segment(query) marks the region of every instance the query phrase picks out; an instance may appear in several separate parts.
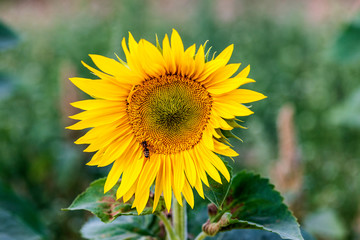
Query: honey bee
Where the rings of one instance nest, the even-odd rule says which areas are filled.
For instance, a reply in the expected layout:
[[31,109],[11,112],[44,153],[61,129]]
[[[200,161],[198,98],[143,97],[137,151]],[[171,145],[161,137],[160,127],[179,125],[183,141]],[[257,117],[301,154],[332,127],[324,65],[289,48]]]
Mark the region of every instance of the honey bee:
[[148,142],[144,141],[141,143],[144,149],[143,153],[144,151],[144,154],[145,158],[149,158],[150,155],[147,143]]

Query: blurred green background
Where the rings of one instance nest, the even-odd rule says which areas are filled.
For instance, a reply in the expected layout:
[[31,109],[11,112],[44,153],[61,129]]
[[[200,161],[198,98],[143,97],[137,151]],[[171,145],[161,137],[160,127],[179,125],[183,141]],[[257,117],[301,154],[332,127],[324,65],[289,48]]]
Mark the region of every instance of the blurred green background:
[[0,25],[0,220],[0,240],[2,231],[14,231],[14,239],[81,239],[79,231],[89,215],[83,212],[62,212],[61,208],[67,207],[77,195],[85,189],[92,180],[106,175],[109,169],[84,166],[91,156],[82,152],[85,146],[77,146],[72,142],[82,134],[63,129],[73,122],[66,117],[78,112],[68,104],[87,97],[68,82],[69,77],[93,77],[81,64],[81,60],[91,64],[88,54],[94,53],[114,58],[114,52],[122,56],[121,41],[130,31],[136,39],[145,38],[154,43],[156,34],[161,38],[173,28],[178,30],[187,48],[195,42],[197,46],[208,40],[214,51],[220,52],[228,45],[235,44],[235,52],[230,62],[241,62],[243,67],[252,64],[250,76],[258,81],[245,87],[264,93],[268,98],[253,105],[254,115],[243,119],[249,129],[236,132],[245,142],[232,141],[239,154],[234,165],[235,169],[247,168],[268,176],[285,197],[303,227],[320,240],[360,239],[360,34],[359,1],[312,0],[292,1],[199,0],[195,1],[153,0],[58,1],[54,0],[0,0],[0,19],[9,29]]

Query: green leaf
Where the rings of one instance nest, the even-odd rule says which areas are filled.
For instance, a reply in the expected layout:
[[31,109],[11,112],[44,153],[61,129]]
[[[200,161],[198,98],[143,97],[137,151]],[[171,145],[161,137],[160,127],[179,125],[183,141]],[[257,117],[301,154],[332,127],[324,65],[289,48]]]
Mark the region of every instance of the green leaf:
[[[14,230],[10,228],[19,224],[19,228],[23,229],[18,231],[32,232],[33,235],[37,235],[42,236],[46,234],[46,230],[44,225],[42,221],[40,220],[39,213],[33,205],[27,200],[22,197],[17,196],[11,189],[4,185],[0,181],[0,209],[7,212],[3,212],[0,218],[4,218],[4,214],[10,214],[13,218],[12,222],[8,222],[9,226],[1,225],[6,221],[0,220],[0,226],[4,227],[9,232]],[[0,228],[0,239],[2,239],[1,236],[2,232]],[[28,239],[26,238],[18,238],[21,239]]]
[[121,216],[112,222],[110,223],[104,223],[99,220],[100,219],[94,218],[91,219],[82,227],[81,232],[83,238],[93,240],[119,240],[126,239],[130,240],[145,239],[152,239],[156,235],[152,232],[158,231],[158,226],[156,217],[152,215],[146,216]]
[[360,16],[358,16],[358,18],[349,23],[340,33],[336,40],[332,50],[333,50],[333,55],[338,59],[344,61],[359,61],[360,59],[360,43],[359,45],[360,39]]
[[14,83],[14,79],[10,76],[1,72],[0,73],[0,100],[6,99],[7,98],[11,96],[14,92],[15,88]]
[[[241,240],[281,240],[281,237],[277,234],[270,232],[261,230],[251,229],[238,229],[240,230],[235,230],[224,232],[222,232],[218,234],[214,237],[208,239],[219,240],[234,240],[232,239]],[[301,231],[302,234],[305,240],[315,240],[311,235],[304,231]]]
[[242,171],[233,178],[229,194],[223,207],[224,210],[218,213],[203,229],[213,235],[220,231],[226,231],[234,229],[257,229],[264,230],[276,233],[283,239],[299,240],[303,240],[300,230],[299,225],[294,217],[285,204],[282,203],[283,199],[279,193],[274,190],[274,186],[269,183],[268,179],[262,178],[258,175],[244,171]]
[[[116,192],[117,186],[112,189],[105,194],[104,193],[104,185],[107,178],[101,178],[91,183],[89,187],[86,190],[86,191],[79,195],[69,207],[62,210],[86,210],[91,212],[101,219],[104,223],[110,222],[114,220],[119,216],[124,215],[138,215],[137,211],[131,207],[134,199],[132,199],[125,203],[120,199],[116,200]],[[152,214],[152,208],[153,198],[149,198],[147,205],[141,214],[142,215]],[[160,212],[165,209],[165,204],[163,198],[161,197],[158,204],[157,208],[154,213]]]
[[[221,209],[224,201],[229,191],[230,187],[230,182],[227,181],[224,176],[221,175],[221,178],[222,184],[219,183],[214,180],[210,177],[209,178],[209,184],[210,188],[205,185],[204,186],[204,194],[207,199],[216,205],[217,208]],[[228,161],[223,161],[228,170],[230,174],[230,180],[232,176],[232,168],[228,163]],[[222,155],[221,158],[223,158]]]
[[325,239],[345,239],[347,233],[346,228],[346,224],[343,223],[340,218],[337,214],[335,210],[330,208],[323,208],[311,213],[307,215],[304,221],[304,225],[307,230],[314,235]]
[[18,40],[19,40],[17,36],[13,31],[0,21],[0,50],[6,49],[11,47],[17,44]]
[[0,208],[0,239],[5,240],[21,240],[25,239],[34,240],[39,240],[43,239],[43,237],[33,229],[25,222],[17,216],[5,209]]
[[329,113],[328,118],[331,123],[338,126],[344,126],[350,128],[355,128],[359,129],[360,127],[360,107],[359,109],[360,101],[360,88],[356,88],[352,93],[347,96],[344,100],[333,107],[329,110]]

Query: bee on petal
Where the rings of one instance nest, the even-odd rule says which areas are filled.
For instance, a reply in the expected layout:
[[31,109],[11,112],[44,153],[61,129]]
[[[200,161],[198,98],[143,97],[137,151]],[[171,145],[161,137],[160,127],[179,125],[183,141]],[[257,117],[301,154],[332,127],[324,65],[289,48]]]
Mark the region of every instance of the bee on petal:
[[144,151],[144,154],[145,158],[149,158],[150,155],[147,143],[148,142],[144,141],[141,143],[144,149],[143,153]]

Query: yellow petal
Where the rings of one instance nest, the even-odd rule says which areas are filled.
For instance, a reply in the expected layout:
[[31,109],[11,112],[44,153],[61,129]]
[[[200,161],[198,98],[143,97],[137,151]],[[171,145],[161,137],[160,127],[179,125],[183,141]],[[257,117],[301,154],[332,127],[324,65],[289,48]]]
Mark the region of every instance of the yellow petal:
[[171,37],[171,47],[173,51],[174,55],[175,62],[178,70],[180,70],[183,63],[184,49],[184,47],[180,36],[176,30],[174,29],[173,29]]
[[[207,152],[209,152],[211,151],[201,146],[201,143],[199,143],[194,149],[194,153],[196,154],[200,167],[204,169],[211,178],[217,182],[221,183],[221,178],[219,174],[217,169],[214,167],[206,156]],[[203,179],[204,183],[208,186],[209,186],[208,182]]]
[[247,78],[250,72],[250,65],[249,65],[241,71],[236,77],[243,78]]
[[104,80],[114,81],[114,78],[111,76],[96,69],[90,66],[83,61],[80,62],[95,75]]
[[145,159],[142,158],[138,159],[133,159],[131,164],[128,164],[128,165],[124,170],[121,183],[117,191],[117,198],[121,197],[131,188],[134,183],[138,178],[140,174],[144,164],[144,160]]
[[163,181],[164,163],[164,159],[160,157],[157,157],[157,161],[161,162],[160,163],[159,169],[156,177],[155,188],[154,203],[153,208],[153,212],[155,211],[158,204],[159,199],[163,190]]
[[146,160],[141,173],[138,179],[138,184],[137,188],[140,192],[142,188],[149,189],[154,180],[157,173],[159,169],[160,165],[160,161],[156,161],[156,159],[149,159],[151,160]]
[[84,151],[85,152],[93,152],[98,150],[108,145],[113,144],[115,145],[115,139],[117,139],[123,136],[123,135],[132,131],[131,126],[130,126],[126,124],[122,126],[115,129],[111,128],[109,128],[105,130],[94,140],[91,143]]
[[[230,181],[230,175],[223,161],[216,155],[212,152],[208,151],[203,151],[204,154],[208,161],[213,165],[220,171],[227,181]],[[199,144],[200,146],[202,145],[200,144]]]
[[115,126],[121,126],[125,123],[128,124],[127,118],[123,118],[111,123],[97,127],[90,129],[86,134],[75,141],[75,144],[88,144],[92,143],[100,134],[100,136],[112,131],[117,127]]
[[[144,73],[143,69],[142,69],[138,59],[139,59],[136,54],[136,52],[134,48],[134,45],[132,45],[131,54],[129,51],[127,47],[125,38],[123,38],[122,43],[122,47],[126,57],[129,68],[133,70],[131,71],[137,74],[137,76],[138,76],[144,79],[145,77],[146,79],[146,73]],[[129,37],[129,42],[130,40],[130,35]]]
[[194,186],[196,182],[197,173],[196,170],[193,160],[189,154],[188,151],[183,151],[182,154],[183,154],[183,158],[185,170],[186,176],[191,186]]
[[70,126],[66,127],[66,129],[76,130],[80,130],[88,128],[97,127],[108,124],[113,123],[117,121],[120,121],[126,115],[122,114],[124,115],[113,113],[115,114],[106,115],[96,118],[90,118],[83,120],[80,121]]
[[129,190],[130,191],[128,191],[124,194],[123,199],[124,203],[125,203],[132,198],[133,195],[135,194],[137,185],[137,181],[135,181],[135,182]]
[[83,100],[71,103],[70,104],[74,107],[84,110],[91,110],[100,108],[117,107],[122,107],[126,108],[125,102],[123,101],[116,101],[97,99],[89,99],[87,100]]
[[212,87],[213,86],[215,88],[227,81],[228,81],[229,78],[234,75],[234,74],[238,69],[240,65],[241,64],[228,64],[230,65],[226,65],[220,68],[215,72],[211,74],[208,78],[209,79],[204,80],[203,83],[206,88]]
[[119,107],[119,106],[107,108],[96,109],[84,111],[80,113],[70,116],[68,117],[72,119],[81,120],[97,118],[108,115],[113,115],[118,114],[124,116],[126,113],[126,108],[124,103],[124,106]]
[[184,187],[182,191],[183,192],[183,196],[184,196],[187,202],[190,206],[192,209],[194,206],[194,198],[193,191],[189,184],[187,180],[185,180],[184,185]]
[[199,177],[198,179],[197,177],[196,185],[195,183],[195,188],[197,191],[200,197],[204,198],[203,199],[205,198],[204,195],[203,189],[202,182]]
[[239,155],[238,153],[233,150],[228,146],[224,144],[217,141],[214,141],[215,148],[214,151],[215,152],[222,155],[231,157],[235,157]]
[[149,42],[145,40],[141,39],[139,43],[139,49],[142,53],[142,59],[141,63],[142,67],[149,77],[155,77],[166,74],[166,65],[163,57],[157,48]]
[[205,65],[205,57],[204,48],[201,44],[200,46],[197,53],[195,57],[195,67],[194,65],[195,71],[191,77],[195,79],[199,77],[202,73],[204,69]]
[[203,160],[198,158],[198,156],[195,150],[196,148],[195,146],[194,148],[189,150],[189,153],[193,159],[196,159],[196,161],[194,161],[195,166],[197,170],[198,174],[200,178],[204,183],[207,186],[209,186],[208,179],[206,174],[206,170],[203,165]]
[[94,154],[92,158],[86,165],[92,166],[96,166],[97,165],[101,162],[102,158],[103,155],[106,149],[101,149],[103,150],[100,150]]
[[174,194],[177,200],[182,207],[182,202],[181,193],[184,183],[185,179],[185,175],[183,165],[183,161],[179,161],[180,158],[181,160],[181,154],[179,153],[176,154],[171,156],[171,159],[173,167],[173,173],[174,175],[172,179],[173,189]]
[[137,50],[138,44],[131,33],[130,31],[129,33],[129,40],[128,38],[129,49],[131,53],[135,52]]
[[215,149],[214,148],[214,141],[212,136],[213,136],[211,131],[212,129],[208,127],[207,126],[203,132],[203,134],[202,138],[207,147],[211,150]]
[[194,44],[186,50],[183,57],[183,61],[181,64],[181,74],[184,76],[191,76],[195,70],[195,63],[194,58],[196,47],[196,45]]
[[104,72],[109,74],[113,76],[117,76],[121,75],[121,71],[129,72],[129,69],[125,67],[125,66],[113,59],[105,57],[100,55],[91,54],[88,56],[90,56],[92,60],[98,68]]
[[171,179],[172,175],[171,162],[170,158],[166,155],[162,157],[164,158],[163,165],[163,189],[165,204],[168,211],[170,211],[171,205],[172,196],[171,185]]
[[128,164],[126,160],[118,160],[116,161],[115,161],[107,177],[104,188],[104,193],[108,192],[118,181],[124,169],[125,164]]
[[167,35],[166,34],[163,40],[163,56],[167,65],[167,71],[172,74],[176,72],[176,66],[174,58],[170,45],[169,40]]
[[135,206],[139,216],[141,213],[144,209],[145,208],[149,198],[150,190],[149,191],[137,192],[135,194],[135,199],[133,205],[134,208]]
[[195,80],[201,83],[204,81],[206,81],[209,76],[220,68],[226,65],[226,61],[222,59],[216,59],[218,60],[213,60],[206,63],[204,67],[204,69]]
[[214,109],[212,109],[211,116],[209,121],[209,125],[210,124],[216,128],[220,128],[224,130],[232,130],[233,128],[224,120],[220,117]]
[[245,80],[246,79],[236,77],[234,78],[230,78],[225,81],[223,81],[208,87],[207,89],[209,93],[214,94],[223,94],[231,91],[241,86]]
[[[149,195],[150,191],[150,187],[154,181],[156,174],[158,171],[160,165],[160,161],[155,161],[147,160],[140,175],[138,179],[137,191],[137,195],[139,192],[141,197],[142,196],[146,194]],[[137,201],[136,206],[138,210],[138,211],[144,209],[145,205],[146,205],[147,201],[148,200],[144,201],[141,199],[137,200],[139,198],[136,196],[136,201]]]
[[234,45],[232,44],[230,45],[221,52],[215,59],[221,59],[225,60],[225,64],[229,61],[232,55],[234,49]]
[[134,137],[129,134],[128,134],[116,140],[110,145],[107,148],[107,149],[104,154],[103,158],[101,162],[98,166],[101,167],[106,166],[110,164],[117,159],[121,157],[124,157],[128,155],[133,152],[139,151],[139,149],[138,145],[134,139]]
[[254,113],[248,108],[241,104],[234,102],[228,103],[218,102],[214,102],[213,105],[214,112],[215,110],[219,116],[229,119],[234,118],[234,116],[248,116]]
[[262,94],[251,90],[245,89],[236,89],[232,91],[223,95],[219,95],[214,97],[214,100],[223,101],[223,102],[234,101],[240,103],[248,103],[258,101],[263,99],[267,97],[266,96]]
[[107,80],[94,80],[82,78],[70,78],[70,79],[73,83],[75,85],[80,89],[91,96],[97,98],[107,99],[114,100],[125,100],[129,92],[127,89],[123,88],[120,87]]

